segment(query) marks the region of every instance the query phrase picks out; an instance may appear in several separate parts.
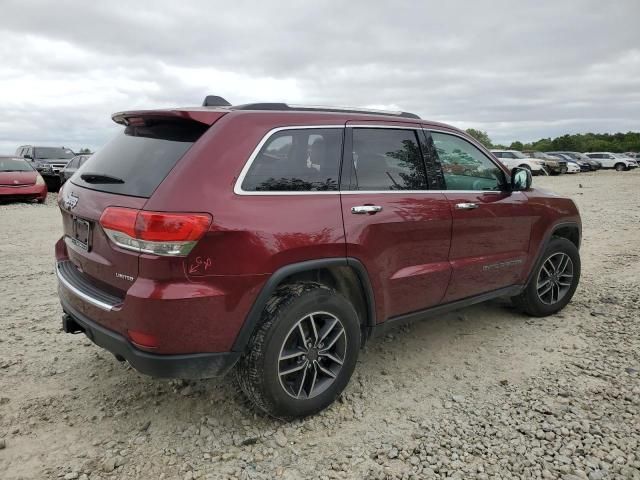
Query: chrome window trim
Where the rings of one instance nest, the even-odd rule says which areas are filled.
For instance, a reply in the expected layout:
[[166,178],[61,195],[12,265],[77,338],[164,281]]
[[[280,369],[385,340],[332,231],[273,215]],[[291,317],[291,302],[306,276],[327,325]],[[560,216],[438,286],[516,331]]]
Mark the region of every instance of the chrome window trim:
[[76,288],[71,283],[67,281],[61,273],[58,265],[56,262],[55,269],[56,275],[59,282],[63,285],[71,292],[82,299],[91,304],[103,310],[108,311],[112,311],[115,306],[101,301],[90,296]]
[[389,125],[371,124],[369,125],[365,124],[347,124],[345,128],[369,128],[392,129],[406,129],[418,131],[419,130],[423,130],[424,128],[422,125],[418,124],[412,127],[399,125],[398,126],[394,125]]
[[298,125],[278,127],[271,129],[265,134],[251,154],[244,166],[234,186],[234,193],[237,195],[254,196],[291,195],[318,195],[337,194],[340,190],[332,191],[313,191],[309,192],[299,191],[246,191],[242,189],[242,184],[248,172],[260,151],[266,142],[275,134],[282,131],[287,130],[318,129],[345,129],[345,124],[340,125]]
[[379,191],[373,190],[353,190],[334,192],[331,193],[340,193],[345,195],[362,194],[429,194],[433,193],[440,194],[444,194],[448,193],[455,194],[467,194],[471,193],[484,194],[501,194],[508,193],[512,194],[519,193],[524,193],[520,191],[506,192],[507,191],[483,190],[433,190],[383,190]]
[[[475,193],[482,194],[502,194],[506,191],[482,190],[360,190],[309,191],[246,191],[242,189],[242,184],[256,157],[264,145],[274,134],[286,130],[317,129],[373,128],[390,129],[396,129],[423,130],[427,132],[434,132],[456,136],[468,142],[478,148],[464,136],[456,132],[434,128],[430,128],[420,124],[411,127],[407,126],[383,124],[344,124],[340,125],[296,125],[276,127],[266,133],[252,152],[240,173],[234,185],[234,194],[244,196],[271,196],[314,195],[336,195],[343,194],[347,195],[364,194],[429,194],[433,193],[438,194],[448,193],[463,194]],[[495,165],[495,161],[479,149],[477,149]],[[523,192],[515,191],[510,194]],[[496,165],[501,170],[500,166]]]

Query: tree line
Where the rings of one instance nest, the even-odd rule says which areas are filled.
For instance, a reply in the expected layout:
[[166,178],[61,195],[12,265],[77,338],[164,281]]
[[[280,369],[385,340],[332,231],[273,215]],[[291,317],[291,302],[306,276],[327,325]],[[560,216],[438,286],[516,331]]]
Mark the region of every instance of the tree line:
[[615,133],[613,134],[606,133],[602,134],[593,133],[566,135],[554,138],[545,138],[529,143],[523,143],[519,141],[514,141],[508,146],[504,145],[494,144],[486,132],[476,129],[470,128],[465,131],[475,138],[487,148],[520,150],[553,151],[570,151],[585,152],[604,151],[620,153],[623,152],[640,152],[640,132]]

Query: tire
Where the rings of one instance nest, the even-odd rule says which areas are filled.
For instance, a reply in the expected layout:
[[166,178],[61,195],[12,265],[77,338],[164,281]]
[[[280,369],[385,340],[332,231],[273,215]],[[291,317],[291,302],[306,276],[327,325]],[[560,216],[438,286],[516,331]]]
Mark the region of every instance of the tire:
[[530,172],[532,172],[531,167],[529,165],[523,164],[524,165],[519,165],[519,168],[522,168],[528,170]]
[[626,170],[626,168],[625,164],[621,163],[616,163],[614,167],[616,171],[622,171]]
[[[581,266],[579,252],[576,246],[566,238],[558,237],[552,237],[550,241],[542,255],[542,261],[538,263],[528,283],[522,293],[512,298],[514,305],[529,316],[542,317],[554,314],[563,309],[569,302],[574,294],[579,282]],[[545,289],[551,284],[551,292]],[[557,268],[553,271],[552,265]]]
[[[262,322],[251,337],[244,355],[237,364],[235,374],[240,389],[254,406],[271,416],[285,420],[303,417],[317,413],[333,403],[347,385],[354,370],[360,349],[361,333],[358,316],[352,304],[333,289],[315,282],[300,282],[279,288],[270,299],[262,315]],[[303,341],[311,340],[312,346],[300,347]],[[334,358],[327,357],[327,353],[331,354]],[[332,346],[326,347],[330,341]]]

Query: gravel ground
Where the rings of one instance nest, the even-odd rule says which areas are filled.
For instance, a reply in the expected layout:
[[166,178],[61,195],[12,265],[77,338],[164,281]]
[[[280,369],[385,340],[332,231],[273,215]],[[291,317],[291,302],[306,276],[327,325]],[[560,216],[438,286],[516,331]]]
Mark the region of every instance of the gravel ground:
[[560,314],[544,319],[527,318],[513,311],[505,300],[467,308],[438,319],[400,328],[374,341],[363,351],[350,385],[333,407],[307,420],[284,424],[255,413],[243,403],[230,379],[191,382],[155,380],[140,375],[82,337],[63,334],[60,327],[61,310],[56,297],[52,247],[61,230],[53,194],[44,205],[0,204],[0,479],[36,478],[97,479],[291,478],[447,478],[472,479],[540,478],[585,479],[640,479],[640,241],[640,171],[620,173],[610,172],[535,178],[535,184],[575,198],[582,213],[584,225],[582,282],[571,304]]

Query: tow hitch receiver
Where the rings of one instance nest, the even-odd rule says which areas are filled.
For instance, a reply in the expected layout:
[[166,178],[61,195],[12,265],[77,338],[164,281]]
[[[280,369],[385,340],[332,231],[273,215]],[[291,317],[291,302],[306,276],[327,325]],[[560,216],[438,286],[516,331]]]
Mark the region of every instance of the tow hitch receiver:
[[62,325],[64,333],[76,334],[85,332],[85,329],[80,325],[68,314],[64,314],[62,317]]

